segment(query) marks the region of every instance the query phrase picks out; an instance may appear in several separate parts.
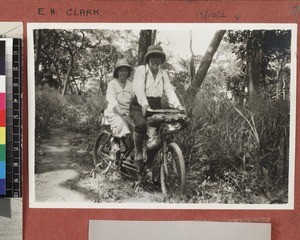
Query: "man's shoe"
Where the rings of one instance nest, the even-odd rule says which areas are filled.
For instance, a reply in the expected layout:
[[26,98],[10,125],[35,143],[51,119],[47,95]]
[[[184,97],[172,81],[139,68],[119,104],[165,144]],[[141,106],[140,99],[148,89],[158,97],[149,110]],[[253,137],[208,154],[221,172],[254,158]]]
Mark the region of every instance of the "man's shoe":
[[116,152],[120,151],[120,146],[118,142],[113,140],[111,143],[111,151],[116,153]]

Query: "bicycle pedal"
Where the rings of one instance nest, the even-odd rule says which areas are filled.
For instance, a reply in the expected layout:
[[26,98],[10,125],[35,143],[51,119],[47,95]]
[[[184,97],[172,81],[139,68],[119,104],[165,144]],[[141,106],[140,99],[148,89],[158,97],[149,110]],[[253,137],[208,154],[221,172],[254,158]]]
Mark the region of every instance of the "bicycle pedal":
[[96,178],[96,170],[94,169],[92,169],[89,174],[91,176],[89,177]]

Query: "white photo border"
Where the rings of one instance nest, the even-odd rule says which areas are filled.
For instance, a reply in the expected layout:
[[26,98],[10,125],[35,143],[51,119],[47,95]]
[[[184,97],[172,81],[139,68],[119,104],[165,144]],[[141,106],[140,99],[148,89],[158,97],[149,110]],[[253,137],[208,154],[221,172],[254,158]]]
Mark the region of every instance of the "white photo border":
[[[28,68],[28,138],[29,194],[29,208],[80,208],[103,209],[223,209],[233,209],[254,210],[258,209],[275,210],[289,210],[294,209],[295,166],[296,136],[296,101],[297,79],[296,75],[297,65],[297,24],[293,23],[243,23],[239,24],[231,23],[64,23],[27,23],[27,46],[28,54],[27,58]],[[184,30],[188,29],[207,30],[263,30],[268,30],[279,29],[292,31],[291,42],[291,71],[290,94],[290,119],[289,164],[288,204],[212,204],[178,203],[174,204],[162,203],[93,203],[71,202],[37,202],[35,198],[35,137],[34,133],[35,127],[35,92],[34,69],[34,42],[33,31],[38,29],[95,29],[118,30],[134,30],[147,29],[170,30]]]

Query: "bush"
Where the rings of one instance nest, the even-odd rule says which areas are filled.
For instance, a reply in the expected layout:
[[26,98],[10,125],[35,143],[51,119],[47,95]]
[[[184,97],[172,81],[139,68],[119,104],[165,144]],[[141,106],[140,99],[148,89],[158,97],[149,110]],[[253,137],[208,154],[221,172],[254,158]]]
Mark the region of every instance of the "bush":
[[100,128],[101,122],[101,112],[106,106],[106,102],[103,96],[90,93],[90,95],[76,96],[78,95],[66,96],[66,100],[68,103],[68,108],[66,108],[66,120],[69,124],[67,125],[68,129],[81,132],[86,134],[90,134],[91,132],[96,130]]
[[94,143],[97,136],[101,130],[101,112],[106,106],[106,102],[102,96],[90,93],[90,95],[86,95],[78,96],[76,95],[66,96],[66,100],[68,103],[68,108],[66,108],[66,116],[65,120],[67,129],[78,133],[78,138],[71,140],[72,149],[71,150],[74,162],[85,169],[85,168],[90,169],[92,161],[92,152]]
[[[234,103],[226,98],[222,99],[208,97],[204,94],[199,94],[196,100],[197,104],[194,110],[190,128],[181,144],[184,150],[188,167],[191,170],[203,171],[208,179],[222,180],[231,185],[233,189],[239,190],[239,194],[260,193],[269,194],[277,188],[282,186],[287,189],[288,175],[288,164],[289,158],[288,153],[289,131],[289,107],[287,101],[280,101],[260,100],[257,105],[249,109],[236,107]],[[191,144],[189,151],[187,144]]]
[[91,153],[95,139],[100,130],[101,122],[101,112],[105,107],[106,103],[103,97],[95,94],[90,93],[90,95],[65,95],[64,97],[55,89],[45,86],[38,86],[36,89],[36,111],[35,122],[36,124],[35,133],[37,160],[39,156],[41,152],[42,141],[50,137],[51,130],[54,128],[60,128],[63,135],[63,130],[69,130],[78,133],[76,139],[71,139],[72,153],[75,156],[81,159],[81,162],[86,162]]
[[46,86],[37,86],[36,91],[36,140],[48,138],[52,128],[57,127],[62,127],[71,130],[87,133],[98,128],[100,123],[101,110],[105,108],[105,101],[103,97],[94,94],[92,95],[84,95],[80,96],[76,95],[67,95],[63,97],[61,95],[57,90]]
[[51,129],[55,126],[59,125],[63,117],[64,103],[62,99],[57,90],[51,88],[47,86],[39,86],[36,88],[35,97],[35,137],[38,142],[43,139],[45,139],[49,137]]

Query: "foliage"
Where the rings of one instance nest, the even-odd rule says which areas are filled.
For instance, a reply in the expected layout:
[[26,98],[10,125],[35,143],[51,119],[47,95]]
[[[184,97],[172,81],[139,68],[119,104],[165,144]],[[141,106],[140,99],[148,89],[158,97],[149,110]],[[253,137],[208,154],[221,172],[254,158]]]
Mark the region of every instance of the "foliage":
[[289,109],[287,101],[274,102],[267,100],[259,104],[254,110],[250,111],[244,108],[240,109],[231,101],[224,99],[213,99],[208,96],[212,94],[201,91],[198,97],[193,119],[190,125],[190,129],[182,139],[185,139],[181,144],[185,152],[186,160],[189,170],[195,171],[199,171],[199,178],[203,181],[216,181],[226,183],[226,186],[230,186],[232,200],[239,202],[236,198],[251,199],[250,195],[257,194],[264,194],[271,198],[272,193],[281,187],[287,187],[288,165],[289,160],[288,149],[289,121]]
[[35,112],[36,112],[35,119],[35,137],[37,142],[39,142],[43,139],[48,138],[53,127],[59,125],[63,118],[62,112],[64,111],[64,104],[55,90],[47,86],[40,86],[36,88],[35,101],[36,101]]
[[[35,37],[35,65],[36,77],[35,81],[36,85],[44,85],[46,84],[63,92],[68,90],[71,94],[75,93],[79,95],[90,90],[105,95],[107,80],[111,78],[115,62],[119,58],[127,58],[132,65],[136,64],[137,54],[137,49],[131,46],[137,42],[137,37],[133,31],[89,30],[69,30],[49,29],[35,30],[35,35],[40,37]],[[127,43],[124,39],[128,39]]]
[[100,118],[101,112],[104,108],[106,103],[103,97],[93,94],[81,96],[71,95],[66,98],[61,97],[58,91],[47,86],[40,86],[36,88],[36,139],[44,139],[48,137],[52,128],[59,127],[75,131],[88,132],[96,128],[100,123]]
[[[289,69],[286,65],[281,71],[287,71],[285,80],[286,98],[279,98],[276,94],[278,81],[273,78],[279,75],[268,72],[268,83],[261,87],[261,96],[257,102],[249,108],[243,103],[247,96],[245,81],[246,77],[245,67],[235,52],[235,45],[227,42],[222,42],[219,47],[222,52],[218,54],[212,63],[195,101],[195,106],[189,129],[184,132],[180,144],[185,153],[186,163],[192,178],[198,178],[196,186],[191,188],[196,189],[190,201],[211,202],[231,202],[258,203],[269,201],[279,194],[279,189],[287,189],[289,156],[288,155],[289,133]],[[175,85],[179,93],[184,94],[183,85],[180,79],[188,78],[189,74],[188,69],[188,60],[181,62],[183,72],[178,73],[183,77],[175,78]],[[277,72],[281,64],[275,64],[279,61],[274,61],[268,65],[269,71]],[[254,196],[264,194],[262,199]]]
[[70,106],[70,108],[74,108],[78,109],[78,114],[79,118],[78,118],[74,121],[69,121],[73,124],[68,125],[68,129],[70,130],[77,131],[84,133],[90,133],[90,131],[97,129],[101,123],[101,112],[105,107],[105,103],[106,103],[104,99],[101,95],[91,94],[89,95],[81,96],[71,95],[73,96],[68,96],[67,100]]
[[225,41],[233,45],[232,52],[240,59],[242,64],[240,72],[236,72],[227,77],[228,88],[239,100],[241,104],[244,100],[248,101],[247,97],[252,90],[252,84],[258,97],[277,98],[285,99],[289,94],[289,84],[290,76],[288,63],[290,62],[291,31],[283,30],[245,30],[243,31],[228,31]]

